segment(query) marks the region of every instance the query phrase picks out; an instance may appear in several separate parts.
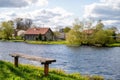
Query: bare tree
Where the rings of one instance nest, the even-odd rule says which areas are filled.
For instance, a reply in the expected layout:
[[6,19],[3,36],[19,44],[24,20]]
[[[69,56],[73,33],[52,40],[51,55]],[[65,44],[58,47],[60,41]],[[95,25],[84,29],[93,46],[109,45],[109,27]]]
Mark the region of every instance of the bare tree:
[[26,19],[20,18],[18,18],[14,20],[16,24],[16,29],[21,30],[26,30],[31,27],[32,23],[32,21],[33,20],[29,19],[24,18]]

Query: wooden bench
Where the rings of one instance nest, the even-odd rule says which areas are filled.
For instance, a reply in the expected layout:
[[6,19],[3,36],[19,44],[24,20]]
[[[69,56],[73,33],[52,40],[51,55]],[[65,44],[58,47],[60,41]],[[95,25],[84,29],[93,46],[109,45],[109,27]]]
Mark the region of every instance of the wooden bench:
[[47,76],[49,71],[49,64],[53,63],[51,62],[55,62],[57,61],[53,59],[40,57],[29,55],[18,53],[14,53],[12,54],[8,54],[13,57],[14,57],[14,64],[17,68],[18,66],[18,58],[24,58],[30,60],[41,62],[41,64],[44,64],[44,75]]

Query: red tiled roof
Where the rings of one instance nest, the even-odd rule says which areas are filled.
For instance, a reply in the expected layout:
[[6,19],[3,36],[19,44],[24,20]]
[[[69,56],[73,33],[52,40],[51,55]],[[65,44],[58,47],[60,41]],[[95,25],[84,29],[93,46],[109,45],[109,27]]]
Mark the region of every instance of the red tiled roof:
[[46,34],[46,32],[51,28],[30,28],[24,33],[27,34]]
[[95,31],[93,29],[90,29],[82,31],[86,33],[88,34],[91,34]]

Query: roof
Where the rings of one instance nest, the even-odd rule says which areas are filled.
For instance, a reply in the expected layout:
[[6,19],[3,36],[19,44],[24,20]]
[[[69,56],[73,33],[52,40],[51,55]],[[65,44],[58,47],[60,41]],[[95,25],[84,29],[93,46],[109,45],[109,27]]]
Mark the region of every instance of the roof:
[[86,33],[88,34],[91,34],[95,31],[93,29],[90,29],[82,31]]
[[46,34],[47,32],[50,28],[30,28],[24,33],[27,34]]

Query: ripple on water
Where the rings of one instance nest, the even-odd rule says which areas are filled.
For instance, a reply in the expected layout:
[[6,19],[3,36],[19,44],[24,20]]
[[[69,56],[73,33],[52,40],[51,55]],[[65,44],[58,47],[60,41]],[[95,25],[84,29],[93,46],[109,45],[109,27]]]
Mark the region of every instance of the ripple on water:
[[[28,54],[38,56],[48,57],[56,59],[57,61],[51,65],[50,66],[50,67],[54,67],[59,69],[59,68],[71,73],[72,72],[80,72],[82,74],[89,74],[93,75],[95,74],[105,76],[106,79],[120,80],[120,47],[108,48],[87,47],[88,46],[74,47],[68,47],[64,45],[37,45],[22,43],[4,42],[0,42],[0,59],[4,60],[13,61],[13,58],[9,56],[9,53],[19,52]],[[35,65],[41,65],[38,62],[30,61],[24,59],[20,59],[20,63],[27,63]]]

